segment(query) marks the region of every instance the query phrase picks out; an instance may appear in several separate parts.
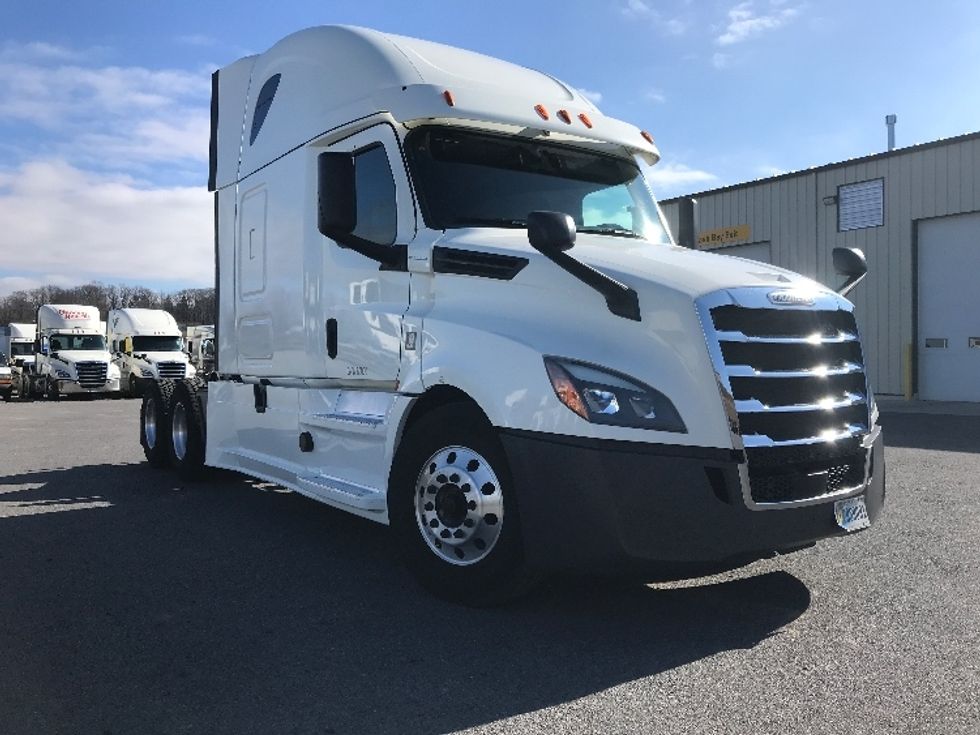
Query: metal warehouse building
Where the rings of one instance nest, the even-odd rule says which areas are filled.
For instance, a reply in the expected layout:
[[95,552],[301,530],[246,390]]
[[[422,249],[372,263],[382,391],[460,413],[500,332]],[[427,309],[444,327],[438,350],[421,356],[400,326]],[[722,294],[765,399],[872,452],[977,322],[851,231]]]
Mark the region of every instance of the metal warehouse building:
[[865,252],[870,270],[865,281],[849,294],[855,305],[874,391],[929,400],[980,401],[980,132],[662,201],[663,210],[673,232],[678,233],[679,211],[690,198],[697,202],[694,247],[768,262],[795,271],[834,287],[844,280],[833,271],[830,254],[835,247],[857,247]]

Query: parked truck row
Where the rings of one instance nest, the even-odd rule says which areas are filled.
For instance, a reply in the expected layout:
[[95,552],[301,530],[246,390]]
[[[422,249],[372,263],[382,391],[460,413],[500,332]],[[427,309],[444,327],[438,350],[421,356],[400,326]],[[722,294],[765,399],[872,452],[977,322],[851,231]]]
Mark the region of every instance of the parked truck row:
[[97,307],[74,304],[45,304],[38,309],[35,324],[13,323],[0,330],[0,397],[8,401],[15,395],[23,399],[41,397],[56,400],[63,395],[86,394],[139,395],[146,380],[177,379],[196,376],[198,370],[206,370],[213,361],[202,336],[213,333],[213,325],[193,325],[185,330],[196,342],[196,355],[185,349],[185,335],[169,312],[161,310],[130,308],[111,310],[106,321],[101,321]]
[[209,187],[215,197],[217,323],[215,363],[207,378],[147,379],[140,414],[140,440],[149,463],[195,478],[207,467],[236,470],[391,527],[402,556],[421,583],[438,595],[476,604],[512,597],[543,571],[587,567],[652,576],[688,576],[865,529],[880,515],[884,500],[883,441],[851,303],[843,297],[867,271],[860,252],[838,249],[833,260],[845,282],[836,290],[774,266],[677,247],[641,171],[660,159],[651,134],[602,114],[584,95],[551,76],[457,48],[358,28],[319,27],[292,34],[264,53],[242,59],[213,74]]

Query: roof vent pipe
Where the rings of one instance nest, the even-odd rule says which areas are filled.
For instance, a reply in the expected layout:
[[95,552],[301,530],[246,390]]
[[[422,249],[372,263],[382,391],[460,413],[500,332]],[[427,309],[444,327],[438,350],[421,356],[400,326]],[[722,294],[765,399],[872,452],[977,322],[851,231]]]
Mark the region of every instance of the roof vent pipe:
[[897,115],[893,114],[890,114],[885,116],[885,124],[886,122],[888,140],[887,142],[888,146],[887,150],[890,151],[894,150],[895,146],[895,125],[897,121]]

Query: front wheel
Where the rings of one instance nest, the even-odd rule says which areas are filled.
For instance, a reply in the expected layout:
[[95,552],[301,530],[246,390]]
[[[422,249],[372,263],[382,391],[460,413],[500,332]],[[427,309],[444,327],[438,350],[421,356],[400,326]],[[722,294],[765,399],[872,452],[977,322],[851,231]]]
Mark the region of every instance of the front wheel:
[[60,400],[60,390],[59,392],[57,381],[49,377],[46,384],[47,388],[46,392],[48,400],[56,401]]
[[403,558],[420,584],[437,596],[465,604],[477,606],[499,604],[526,592],[535,581],[524,563],[518,505],[504,451],[485,416],[464,404],[452,404],[435,409],[411,426],[396,456],[389,493],[389,516]]

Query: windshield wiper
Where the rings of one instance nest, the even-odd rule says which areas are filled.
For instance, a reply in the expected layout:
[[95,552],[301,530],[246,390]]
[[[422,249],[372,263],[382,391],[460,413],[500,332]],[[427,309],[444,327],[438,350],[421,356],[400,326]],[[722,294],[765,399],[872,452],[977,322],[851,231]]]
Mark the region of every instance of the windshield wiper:
[[597,225],[599,226],[580,227],[576,228],[579,233],[599,234],[638,238],[641,236],[632,230],[624,227],[612,225]]
[[511,228],[526,228],[526,220],[517,219],[497,218],[484,218],[468,217],[453,220],[446,224],[447,227],[485,226]]

